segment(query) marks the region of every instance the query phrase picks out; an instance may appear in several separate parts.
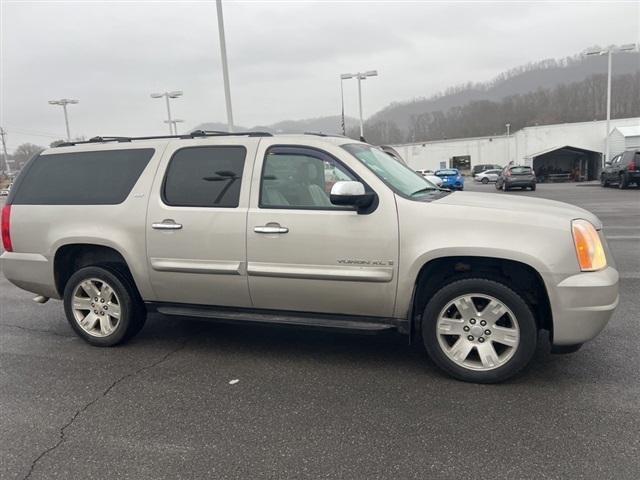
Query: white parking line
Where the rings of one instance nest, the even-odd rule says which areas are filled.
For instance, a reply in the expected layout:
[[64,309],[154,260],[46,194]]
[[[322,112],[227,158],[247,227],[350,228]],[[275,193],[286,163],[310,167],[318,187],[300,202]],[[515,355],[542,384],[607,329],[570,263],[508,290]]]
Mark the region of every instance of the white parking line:
[[640,235],[611,235],[613,236],[606,235],[606,239],[609,240],[640,240]]

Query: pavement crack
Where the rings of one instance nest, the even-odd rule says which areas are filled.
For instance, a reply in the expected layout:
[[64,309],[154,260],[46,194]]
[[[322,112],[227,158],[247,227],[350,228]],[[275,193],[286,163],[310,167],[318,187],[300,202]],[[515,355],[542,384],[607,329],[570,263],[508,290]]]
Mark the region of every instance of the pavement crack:
[[43,333],[51,335],[59,336],[67,338],[72,338],[76,335],[68,335],[45,329],[39,329],[12,324],[0,323],[0,326],[14,328],[30,332]]
[[166,361],[172,356],[186,347],[189,339],[185,339],[179,346],[171,350],[152,363],[143,366],[118,378],[105,388],[101,393],[74,412],[70,420],[59,429],[59,437],[56,443],[42,451],[33,461],[27,473],[22,480],[30,479],[38,463],[46,456],[62,445],[67,440],[66,430],[73,425],[78,418],[92,406],[108,395],[110,391],[114,389],[119,384],[125,380],[141,373],[152,369]]

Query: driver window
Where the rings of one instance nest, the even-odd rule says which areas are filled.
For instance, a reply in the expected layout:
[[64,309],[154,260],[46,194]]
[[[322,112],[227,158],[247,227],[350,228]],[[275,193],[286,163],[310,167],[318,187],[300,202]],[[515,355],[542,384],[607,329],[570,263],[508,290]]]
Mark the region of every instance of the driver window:
[[335,162],[310,155],[295,153],[280,153],[273,152],[266,155],[261,179],[260,202],[260,208],[287,208],[344,209],[344,207],[331,204],[330,199],[331,188],[338,181],[350,181],[356,179],[342,167]]

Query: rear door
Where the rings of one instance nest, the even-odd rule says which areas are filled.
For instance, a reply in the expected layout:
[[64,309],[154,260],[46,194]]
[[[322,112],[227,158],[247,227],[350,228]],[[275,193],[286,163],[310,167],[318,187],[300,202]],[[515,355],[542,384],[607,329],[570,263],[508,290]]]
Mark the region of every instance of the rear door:
[[155,179],[148,209],[147,224],[147,245],[149,276],[158,301],[197,304],[244,307],[251,307],[246,276],[246,222],[252,166],[259,138],[231,138],[204,139],[174,141],[168,146]]
[[[398,221],[394,193],[380,184],[366,167],[352,163],[350,168],[339,158],[350,155],[337,146],[297,147],[274,145],[275,139],[263,139],[258,152],[254,174],[247,228],[248,276],[251,295],[255,307],[265,309],[388,317],[393,315],[397,278],[398,252]],[[329,200],[330,190],[335,181],[361,180],[377,193],[379,202],[375,210],[367,214],[358,214],[355,209],[334,206]],[[362,178],[368,173],[369,180]]]

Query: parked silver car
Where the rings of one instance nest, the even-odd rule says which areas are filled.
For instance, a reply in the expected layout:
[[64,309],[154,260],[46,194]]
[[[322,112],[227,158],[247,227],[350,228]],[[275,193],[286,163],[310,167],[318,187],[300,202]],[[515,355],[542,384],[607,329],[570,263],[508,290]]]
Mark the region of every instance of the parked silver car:
[[490,169],[492,170],[487,170],[474,175],[474,181],[484,183],[482,184],[487,184],[491,182],[496,182],[501,173],[501,169]]
[[48,149],[31,160],[19,176],[2,211],[3,273],[12,283],[39,296],[35,300],[62,299],[68,321],[78,335],[95,346],[113,346],[133,337],[143,326],[147,312],[244,322],[275,323],[366,332],[396,331],[423,343],[436,364],[459,380],[497,383],[517,373],[532,360],[540,329],[549,332],[554,348],[571,351],[598,334],[608,322],[618,302],[618,275],[597,217],[585,210],[561,202],[481,193],[443,191],[377,148],[346,138],[303,135],[277,136],[259,132],[225,135],[196,132],[181,137],[127,138],[98,138]]

